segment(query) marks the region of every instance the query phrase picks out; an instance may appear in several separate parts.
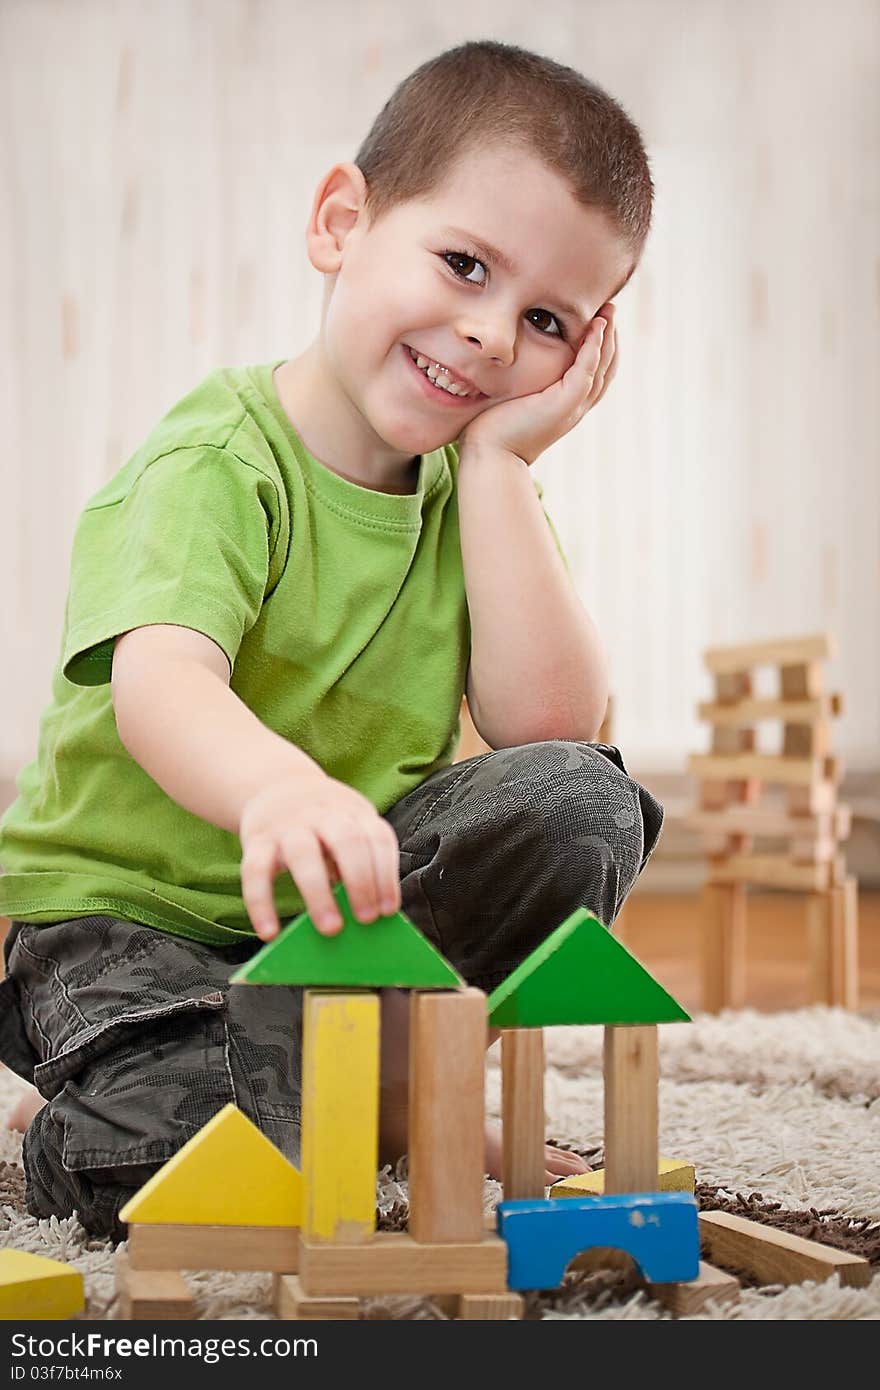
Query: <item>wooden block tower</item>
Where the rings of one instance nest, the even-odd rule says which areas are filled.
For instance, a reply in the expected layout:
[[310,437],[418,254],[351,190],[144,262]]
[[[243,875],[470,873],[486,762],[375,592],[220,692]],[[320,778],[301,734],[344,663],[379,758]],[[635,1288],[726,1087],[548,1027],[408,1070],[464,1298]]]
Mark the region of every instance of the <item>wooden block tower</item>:
[[[505,1242],[485,1229],[483,1211],[485,1124],[484,1070],[488,1031],[486,994],[464,986],[458,974],[400,912],[364,925],[354,917],[343,885],[334,890],[345,928],[333,937],[322,936],[304,913],[232,976],[233,985],[287,984],[304,986],[302,1149],[303,1202],[296,1263],[276,1272],[276,1310],[281,1318],[357,1318],[360,1298],[382,1293],[426,1293],[446,1296],[454,1313],[466,1319],[517,1315],[522,1301],[507,1289]],[[375,1188],[378,1153],[380,1026],[379,993],[382,988],[410,989],[409,1166],[409,1231],[376,1233]]]
[[[846,870],[841,845],[850,831],[851,810],[837,799],[842,766],[831,750],[831,719],[842,711],[842,695],[825,693],[823,662],[836,655],[830,634],[708,649],[703,658],[714,682],[714,699],[698,706],[699,715],[712,726],[712,752],[690,756],[688,769],[699,781],[699,807],[685,822],[702,833],[709,866],[703,905],[703,1003],[709,1012],[745,1003],[747,884],[806,893],[812,999],[855,1009],[858,995],[857,882]],[[774,754],[756,751],[756,726],[765,720],[782,726],[781,745]],[[756,696],[755,667],[778,667],[778,693],[770,699]],[[771,853],[756,847],[755,841],[768,839],[783,843]]]
[[[334,889],[345,929],[335,937],[322,936],[304,913],[230,977],[234,986],[294,984],[304,987],[301,1173],[233,1104],[223,1107],[133,1196],[120,1215],[129,1225],[127,1249],[117,1251],[117,1279],[123,1318],[193,1318],[193,1300],[182,1269],[273,1270],[277,1316],[283,1319],[357,1319],[362,1297],[387,1293],[430,1293],[452,1317],[473,1320],[518,1318],[524,1313],[522,1290],[555,1287],[582,1252],[603,1264],[619,1250],[632,1258],[651,1292],[678,1313],[692,1313],[708,1299],[737,1295],[737,1280],[700,1260],[700,1234],[719,1257],[784,1282],[839,1275],[858,1287],[870,1280],[869,1262],[717,1212],[697,1213],[692,1166],[658,1157],[658,1023],[687,1020],[685,1011],[593,915],[579,907],[490,996],[467,986],[401,912],[365,925],[354,918],[343,886]],[[586,1022],[605,1025],[605,1170],[555,1184],[549,1200],[543,1194],[543,1027]],[[375,1232],[380,1009],[377,991],[385,987],[410,989],[409,1230]],[[497,1209],[497,1234],[486,1229],[483,1216],[485,1051],[490,1023],[502,1034],[505,1199]],[[44,1273],[17,1266],[0,1271],[0,1302],[13,1306],[24,1284]],[[53,1301],[46,1316],[63,1315]]]

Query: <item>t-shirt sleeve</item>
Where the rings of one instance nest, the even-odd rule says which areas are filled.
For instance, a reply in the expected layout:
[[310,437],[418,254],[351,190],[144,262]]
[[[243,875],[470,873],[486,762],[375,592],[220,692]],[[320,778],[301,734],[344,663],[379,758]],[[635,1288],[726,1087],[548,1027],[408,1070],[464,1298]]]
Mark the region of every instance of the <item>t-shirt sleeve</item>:
[[62,654],[62,673],[71,683],[88,687],[110,681],[115,636],[136,627],[154,624],[176,624],[205,633],[223,649],[233,667],[242,638],[257,620],[267,587],[277,496],[272,480],[225,449],[205,446],[177,449],[149,463],[128,486],[105,488],[80,517],[73,542]]

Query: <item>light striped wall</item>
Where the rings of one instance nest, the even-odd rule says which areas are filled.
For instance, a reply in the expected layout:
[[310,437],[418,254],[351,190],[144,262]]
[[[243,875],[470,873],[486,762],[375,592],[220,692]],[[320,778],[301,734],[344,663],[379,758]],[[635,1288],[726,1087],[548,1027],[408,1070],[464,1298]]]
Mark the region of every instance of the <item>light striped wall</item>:
[[880,408],[880,6],[868,0],[660,0],[497,0],[432,8],[378,0],[5,0],[0,6],[0,306],[3,320],[0,591],[0,777],[9,777],[35,751],[37,722],[57,655],[72,534],[81,505],[127,457],[162,412],[214,366],[292,355],[308,344],[319,323],[320,280],[305,258],[303,231],[317,177],[336,159],[348,159],[393,86],[423,59],[466,38],[492,37],[526,45],[581,68],[621,99],[645,133],[657,188],[656,220],[642,267],[619,301],[621,369],[602,404],[535,467],[585,601],[607,639],[612,661],[616,737],[636,773],[675,772],[706,739],[692,712],[709,687],[698,658],[706,644],[832,629],[842,650],[830,673],[848,699],[837,742],[851,768],[880,766],[880,472],[877,443]]

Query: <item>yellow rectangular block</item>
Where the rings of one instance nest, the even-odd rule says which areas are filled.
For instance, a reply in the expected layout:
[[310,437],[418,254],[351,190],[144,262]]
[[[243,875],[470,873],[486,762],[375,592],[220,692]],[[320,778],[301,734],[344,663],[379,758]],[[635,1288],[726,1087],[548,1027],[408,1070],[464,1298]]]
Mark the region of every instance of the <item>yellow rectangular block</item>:
[[[667,1159],[660,1157],[658,1166],[657,1191],[684,1191],[693,1194],[695,1190],[695,1170],[693,1165],[677,1160]],[[605,1169],[598,1169],[584,1174],[577,1174],[559,1181],[550,1188],[550,1196],[559,1198],[592,1195],[604,1195]]]
[[378,993],[306,990],[304,1004],[301,1168],[303,1181],[302,1232],[312,1240],[358,1243],[368,1239],[375,1230],[378,1141],[380,1004]]

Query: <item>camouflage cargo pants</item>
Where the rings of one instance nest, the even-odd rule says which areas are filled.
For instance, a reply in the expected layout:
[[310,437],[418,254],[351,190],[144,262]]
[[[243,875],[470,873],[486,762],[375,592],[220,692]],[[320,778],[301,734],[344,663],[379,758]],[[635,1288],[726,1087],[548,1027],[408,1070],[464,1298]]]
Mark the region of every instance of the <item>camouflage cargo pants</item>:
[[[36,925],[13,921],[5,944],[6,977],[0,984],[0,1060],[37,1086],[48,1102],[33,1121],[24,1140],[28,1209],[37,1216],[77,1214],[89,1232],[125,1238],[118,1210],[136,1189],[227,1102],[234,1102],[295,1163],[299,1157],[301,990],[287,987],[228,988],[228,975],[254,952],[252,942],[215,948],[113,916],[95,915]],[[479,755],[438,771],[385,813],[399,839],[403,910],[470,983],[489,991],[580,904],[610,926],[657,843],[664,815],[660,804],[628,775],[616,747],[553,739]],[[247,1174],[229,1173],[230,1182],[247,1181]]]

